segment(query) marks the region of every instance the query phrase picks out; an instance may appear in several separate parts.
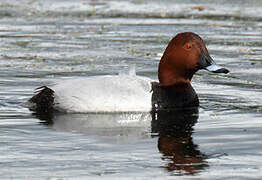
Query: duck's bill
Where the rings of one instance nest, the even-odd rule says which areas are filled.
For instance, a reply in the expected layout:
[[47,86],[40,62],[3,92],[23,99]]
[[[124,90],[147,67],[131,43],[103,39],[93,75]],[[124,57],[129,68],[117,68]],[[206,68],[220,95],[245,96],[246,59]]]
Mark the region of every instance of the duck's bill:
[[198,64],[197,64],[199,69],[204,69],[214,73],[225,73],[225,74],[229,72],[229,70],[221,66],[217,65],[213,59],[212,59],[207,51],[205,52],[202,51],[201,54],[201,56],[198,62]]
[[216,73],[223,73],[227,74],[229,71],[229,70],[225,68],[214,63],[215,64],[212,64],[206,67],[205,69],[211,72]]

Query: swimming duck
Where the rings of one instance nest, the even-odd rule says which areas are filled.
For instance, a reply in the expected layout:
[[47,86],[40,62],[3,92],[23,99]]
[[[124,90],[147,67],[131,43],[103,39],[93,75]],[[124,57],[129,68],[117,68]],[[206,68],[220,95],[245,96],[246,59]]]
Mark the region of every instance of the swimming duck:
[[199,70],[204,69],[214,73],[229,73],[227,69],[216,64],[210,56],[203,40],[197,34],[190,32],[184,32],[176,35],[169,43],[160,61],[158,69],[158,76],[159,82],[153,82],[149,78],[138,76],[119,75],[111,76],[97,76],[78,79],[66,80],[62,81],[50,86],[44,86],[37,89],[36,94],[28,100],[29,109],[41,113],[57,111],[71,113],[104,112],[136,112],[155,111],[164,109],[181,109],[199,107],[199,102],[198,97],[190,82],[194,74]]

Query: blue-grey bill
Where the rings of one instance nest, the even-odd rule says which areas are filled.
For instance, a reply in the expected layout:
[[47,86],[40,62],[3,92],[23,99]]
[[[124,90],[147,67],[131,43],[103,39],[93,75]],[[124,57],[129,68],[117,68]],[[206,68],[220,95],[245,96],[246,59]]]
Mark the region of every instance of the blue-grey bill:
[[227,73],[230,71],[225,68],[216,64],[211,64],[211,65],[206,67],[206,71],[207,70],[214,73]]

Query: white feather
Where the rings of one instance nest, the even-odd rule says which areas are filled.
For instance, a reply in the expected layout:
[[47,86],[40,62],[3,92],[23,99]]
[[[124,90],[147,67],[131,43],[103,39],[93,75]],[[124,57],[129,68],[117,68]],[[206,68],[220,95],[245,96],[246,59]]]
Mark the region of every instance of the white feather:
[[66,80],[60,82],[53,86],[48,86],[55,91],[55,109],[64,112],[74,113],[99,112],[149,112],[151,109],[151,94],[152,96],[151,87],[151,79],[145,77],[125,75],[113,76],[97,76],[78,79]]

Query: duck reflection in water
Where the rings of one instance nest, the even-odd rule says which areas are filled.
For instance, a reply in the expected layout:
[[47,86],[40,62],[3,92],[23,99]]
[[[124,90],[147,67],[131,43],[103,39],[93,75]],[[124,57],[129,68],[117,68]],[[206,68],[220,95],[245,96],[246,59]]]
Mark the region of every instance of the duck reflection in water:
[[198,150],[198,145],[194,144],[192,136],[193,131],[193,127],[198,119],[198,109],[192,109],[188,110],[169,111],[167,110],[152,112],[152,120],[151,125],[153,134],[157,133],[159,135],[158,140],[158,147],[159,151],[163,154],[163,160],[169,160],[165,167],[168,171],[172,171],[176,174],[186,174],[191,175],[195,174],[199,172],[208,166],[207,162],[205,162],[206,156]]
[[[125,142],[140,139],[149,138],[152,133],[152,137],[158,137],[158,149],[163,155],[162,159],[168,162],[165,167],[169,171],[174,173],[177,175],[192,175],[199,172],[208,166],[205,161],[206,157],[198,148],[198,145],[194,144],[192,136],[194,126],[198,119],[198,109],[192,109],[188,110],[175,111],[159,110],[151,113],[151,115],[147,113],[126,113],[118,114],[114,113],[110,114],[52,114],[36,114],[38,118],[42,120],[42,122],[51,128],[62,131],[78,132],[110,138],[120,140]],[[128,123],[127,120],[131,120]]]

